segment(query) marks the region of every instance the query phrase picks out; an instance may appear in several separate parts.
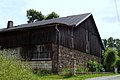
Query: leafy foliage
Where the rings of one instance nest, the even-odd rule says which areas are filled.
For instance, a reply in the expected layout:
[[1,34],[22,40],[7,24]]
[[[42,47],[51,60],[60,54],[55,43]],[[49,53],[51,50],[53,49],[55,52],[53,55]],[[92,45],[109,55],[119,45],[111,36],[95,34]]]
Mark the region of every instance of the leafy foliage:
[[[113,49],[116,49],[118,51],[118,54],[117,55],[120,57],[120,39],[115,39],[115,38],[111,37],[107,39],[103,39],[103,42],[106,49],[106,50],[108,50],[108,48],[113,48]],[[118,60],[116,64],[117,66],[116,67],[118,67],[118,70],[120,70],[120,66],[118,65],[120,63],[120,60]],[[103,59],[105,64],[105,57],[107,57],[104,55],[104,59]],[[113,69],[112,68],[111,69],[108,69],[108,71]],[[104,67],[109,68],[107,66]],[[107,63],[108,61],[106,62]],[[112,56],[112,54],[111,55]],[[110,58],[110,59],[112,59]],[[109,67],[110,68],[110,67]]]
[[48,19],[58,18],[60,16],[54,12],[53,12],[49,14],[48,14],[45,19],[47,20]]
[[93,72],[104,72],[105,71],[102,65],[103,64],[101,64],[94,60],[92,60],[94,61],[90,60],[87,65],[88,69],[88,71]]
[[120,59],[118,59],[116,63],[116,65],[118,68],[118,73],[120,73]]
[[44,15],[42,15],[42,13],[33,9],[29,9],[28,11],[27,9],[27,13],[28,23],[31,23],[42,20],[44,19]]
[[59,16],[57,13],[53,12],[47,15],[48,16],[43,15],[40,11],[37,11],[33,9],[29,9],[28,11],[27,9],[27,15],[28,21],[26,22],[31,23],[38,21],[45,20],[49,19],[58,18]]
[[106,49],[110,48],[114,48],[118,50],[119,57],[120,55],[120,39],[115,39],[112,37],[111,37],[107,39],[102,39],[103,41],[103,43]]
[[34,74],[38,75],[39,76],[45,76],[53,74],[52,73],[52,71],[45,69],[38,69],[40,70],[36,69],[38,70],[33,70]]
[[115,47],[115,43],[114,45],[115,41],[113,38],[114,37],[110,37],[107,41],[108,41],[107,45],[108,43],[108,47],[113,48]]
[[111,71],[113,66],[115,66],[118,59],[118,53],[116,49],[108,48],[104,54],[103,59],[104,57],[104,65],[106,66],[106,70],[109,71]]
[[82,67],[80,66],[76,68],[76,71],[77,73],[82,72],[88,72],[88,68]]
[[72,71],[70,68],[64,68],[62,71],[61,76],[64,78],[69,78],[73,76]]
[[31,70],[24,66],[21,62],[14,59],[9,59],[7,58],[3,55],[4,53],[0,51],[0,80],[38,80],[38,77],[33,74]]

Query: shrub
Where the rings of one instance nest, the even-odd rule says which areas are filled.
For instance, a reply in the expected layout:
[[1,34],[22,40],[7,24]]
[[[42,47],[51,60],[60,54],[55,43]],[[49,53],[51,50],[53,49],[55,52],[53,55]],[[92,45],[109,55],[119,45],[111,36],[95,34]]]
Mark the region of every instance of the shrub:
[[103,58],[104,60],[104,64],[106,68],[107,71],[113,71],[113,67],[115,66],[118,59],[118,51],[116,49],[108,48],[104,54]]
[[118,69],[118,73],[120,73],[120,58],[116,63],[116,65]]
[[93,72],[104,72],[105,71],[102,65],[103,64],[101,64],[94,60],[93,61],[91,60],[87,63],[88,71]]
[[68,78],[73,76],[72,71],[72,69],[70,68],[64,68],[61,73],[60,75],[64,78]]
[[98,72],[105,72],[105,68],[104,70],[103,65],[98,63]]
[[88,72],[88,68],[83,67],[79,66],[76,68],[76,71],[77,73],[82,72]]
[[33,74],[31,70],[23,65],[22,62],[18,61],[14,59],[9,59],[5,57],[7,56],[2,55],[5,53],[1,51],[0,52],[0,80],[38,80],[38,77]]
[[38,69],[40,70],[37,69],[32,71],[35,73],[33,74],[36,74],[40,76],[45,76],[53,74],[52,73],[52,71],[45,69]]

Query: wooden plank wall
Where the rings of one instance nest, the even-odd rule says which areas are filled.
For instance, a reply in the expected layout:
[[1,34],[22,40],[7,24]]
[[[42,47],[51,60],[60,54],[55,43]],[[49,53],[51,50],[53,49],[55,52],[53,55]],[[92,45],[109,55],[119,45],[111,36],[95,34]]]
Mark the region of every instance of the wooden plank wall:
[[101,54],[101,46],[100,41],[98,37],[97,31],[96,31],[94,23],[92,22],[92,18],[88,18],[88,19],[84,21],[84,22],[74,29],[74,45],[75,49],[79,50],[83,52],[86,52],[86,30],[88,30],[89,37],[88,35],[89,42],[90,46],[89,44],[89,50],[90,48],[89,54],[96,55],[94,56],[99,56],[100,58]]
[[47,28],[43,28],[39,29],[31,30],[30,38],[31,42],[30,40],[31,44],[35,45],[33,44],[39,44],[40,45],[41,44],[54,43],[56,42],[56,32],[54,27],[49,27]]
[[33,29],[25,30],[17,31],[2,33],[0,35],[0,45],[6,47],[18,47],[32,45],[43,44],[55,42],[56,38],[56,33],[55,28],[51,27],[53,28],[47,27],[49,28],[43,28]]
[[71,48],[71,27],[65,26],[67,27],[63,26],[65,27],[62,26],[59,26],[58,28],[60,32],[60,45],[62,45],[66,47]]

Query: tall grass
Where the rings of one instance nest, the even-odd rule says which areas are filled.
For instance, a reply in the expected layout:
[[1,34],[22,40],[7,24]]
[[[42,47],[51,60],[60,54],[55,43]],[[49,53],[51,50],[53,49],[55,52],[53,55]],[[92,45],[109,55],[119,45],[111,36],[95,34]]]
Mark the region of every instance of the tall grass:
[[34,75],[31,70],[23,65],[22,62],[19,61],[15,59],[8,59],[4,54],[6,53],[2,51],[0,51],[0,80],[38,80],[38,76]]

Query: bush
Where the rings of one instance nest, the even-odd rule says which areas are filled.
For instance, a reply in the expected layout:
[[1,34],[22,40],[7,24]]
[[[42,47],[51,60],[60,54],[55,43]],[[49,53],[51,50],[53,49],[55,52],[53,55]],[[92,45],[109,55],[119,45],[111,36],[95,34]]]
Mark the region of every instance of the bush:
[[74,76],[72,73],[72,69],[68,68],[64,68],[61,73],[60,75],[64,78],[68,78]]
[[116,63],[116,65],[118,69],[118,73],[120,73],[120,58]]
[[38,69],[40,70],[37,69],[32,71],[35,73],[33,74],[36,74],[40,76],[44,76],[51,75],[53,73],[49,70],[45,69]]
[[7,56],[2,55],[5,53],[1,51],[0,52],[0,80],[38,80],[38,77],[32,73],[32,71],[28,68],[23,65],[22,62],[18,61],[14,59],[9,59],[5,57]]
[[82,72],[88,72],[88,68],[83,67],[79,66],[76,68],[76,71],[77,73]]
[[118,59],[118,51],[116,49],[108,48],[105,52],[103,57],[105,68],[106,66],[106,71],[113,71],[113,67],[115,66]]
[[103,64],[101,64],[94,60],[93,61],[91,60],[87,63],[88,71],[93,72],[104,72],[105,71],[102,65]]

